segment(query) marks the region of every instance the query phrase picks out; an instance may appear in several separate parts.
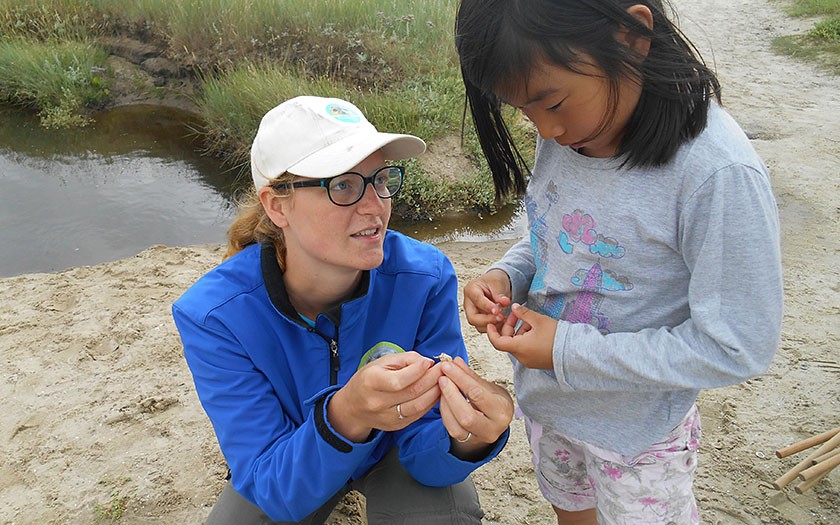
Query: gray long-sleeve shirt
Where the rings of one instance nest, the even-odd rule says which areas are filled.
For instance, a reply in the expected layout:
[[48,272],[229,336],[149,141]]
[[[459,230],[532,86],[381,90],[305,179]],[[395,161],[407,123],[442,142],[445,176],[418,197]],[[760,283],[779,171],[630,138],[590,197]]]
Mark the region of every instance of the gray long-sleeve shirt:
[[510,275],[514,300],[560,320],[553,344],[554,370],[528,370],[513,358],[515,386],[519,405],[528,417],[573,437],[629,456],[639,453],[675,427],[689,410],[701,389],[735,384],[766,371],[779,343],[783,296],[777,210],[766,168],[735,121],[721,108],[713,104],[705,131],[683,147],[669,164],[655,169],[619,169],[620,159],[588,158],[552,141],[538,140],[535,166],[525,199],[530,233],[494,265]]

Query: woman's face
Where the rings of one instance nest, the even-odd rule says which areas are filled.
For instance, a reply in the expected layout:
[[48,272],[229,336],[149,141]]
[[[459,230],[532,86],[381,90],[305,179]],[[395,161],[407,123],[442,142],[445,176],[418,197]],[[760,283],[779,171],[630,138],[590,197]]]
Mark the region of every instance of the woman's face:
[[[330,201],[325,188],[319,187],[295,188],[288,197],[274,197],[267,209],[270,218],[283,230],[286,247],[286,260],[287,270],[325,276],[336,272],[354,275],[360,271],[372,269],[380,265],[383,259],[383,243],[391,212],[391,199],[381,199],[368,184],[362,198],[355,205],[339,206]],[[350,170],[368,176],[386,164],[382,153],[376,152]]]

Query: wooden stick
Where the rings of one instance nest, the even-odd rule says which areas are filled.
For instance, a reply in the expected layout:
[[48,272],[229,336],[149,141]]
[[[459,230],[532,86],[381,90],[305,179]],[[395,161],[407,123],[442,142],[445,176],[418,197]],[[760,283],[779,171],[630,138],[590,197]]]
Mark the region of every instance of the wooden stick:
[[836,433],[834,437],[825,442],[815,451],[772,483],[773,487],[777,489],[781,489],[787,485],[796,478],[801,471],[810,466],[811,460],[824,454],[832,450],[840,444],[840,433]]
[[829,452],[811,460],[812,465],[815,465],[830,458],[835,456],[840,455],[840,447],[833,449],[833,451]]
[[830,439],[840,432],[840,427],[838,427],[833,429],[811,437],[792,444],[776,451],[775,453],[778,458],[783,458],[792,454],[794,454],[822,443]]
[[828,472],[840,464],[840,456],[835,456],[825,460],[815,465],[802,470],[798,475],[799,478],[806,481],[818,475]]
[[815,485],[824,477],[829,473],[827,471],[807,481],[801,482],[794,487],[795,492],[798,494],[803,494],[810,489]]

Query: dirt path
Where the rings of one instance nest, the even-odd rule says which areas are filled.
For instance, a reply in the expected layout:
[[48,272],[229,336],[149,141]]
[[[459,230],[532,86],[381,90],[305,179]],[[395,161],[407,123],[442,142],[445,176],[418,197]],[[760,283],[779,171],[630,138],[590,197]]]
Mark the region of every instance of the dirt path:
[[724,104],[745,129],[771,171],[782,222],[786,301],[782,345],[767,375],[740,386],[707,393],[701,398],[706,435],[699,485],[701,501],[708,523],[793,523],[798,524],[840,523],[840,473],[836,472],[810,492],[799,496],[791,488],[779,493],[768,485],[802,457],[779,459],[772,454],[775,448],[840,425],[840,176],[840,78],[821,72],[811,65],[774,54],[769,47],[772,37],[806,32],[814,22],[791,19],[781,13],[778,4],[760,0],[729,1],[717,0],[700,1],[678,0],[683,28],[710,61],[712,56],[723,85]]

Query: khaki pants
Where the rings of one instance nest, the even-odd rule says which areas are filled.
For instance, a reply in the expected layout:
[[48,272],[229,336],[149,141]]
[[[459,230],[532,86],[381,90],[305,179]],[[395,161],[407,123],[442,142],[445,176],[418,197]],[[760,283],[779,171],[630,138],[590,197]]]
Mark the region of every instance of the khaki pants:
[[[352,482],[309,516],[297,523],[305,525],[322,525],[344,495],[351,490],[357,490],[366,497],[367,519],[368,525],[467,525],[480,524],[483,516],[475,486],[470,478],[458,484],[447,487],[430,487],[422,485],[412,478],[398,460],[398,452],[395,448],[361,478]],[[257,507],[238,494],[229,481],[209,515],[206,525],[238,525],[291,524],[291,522],[274,522]]]

